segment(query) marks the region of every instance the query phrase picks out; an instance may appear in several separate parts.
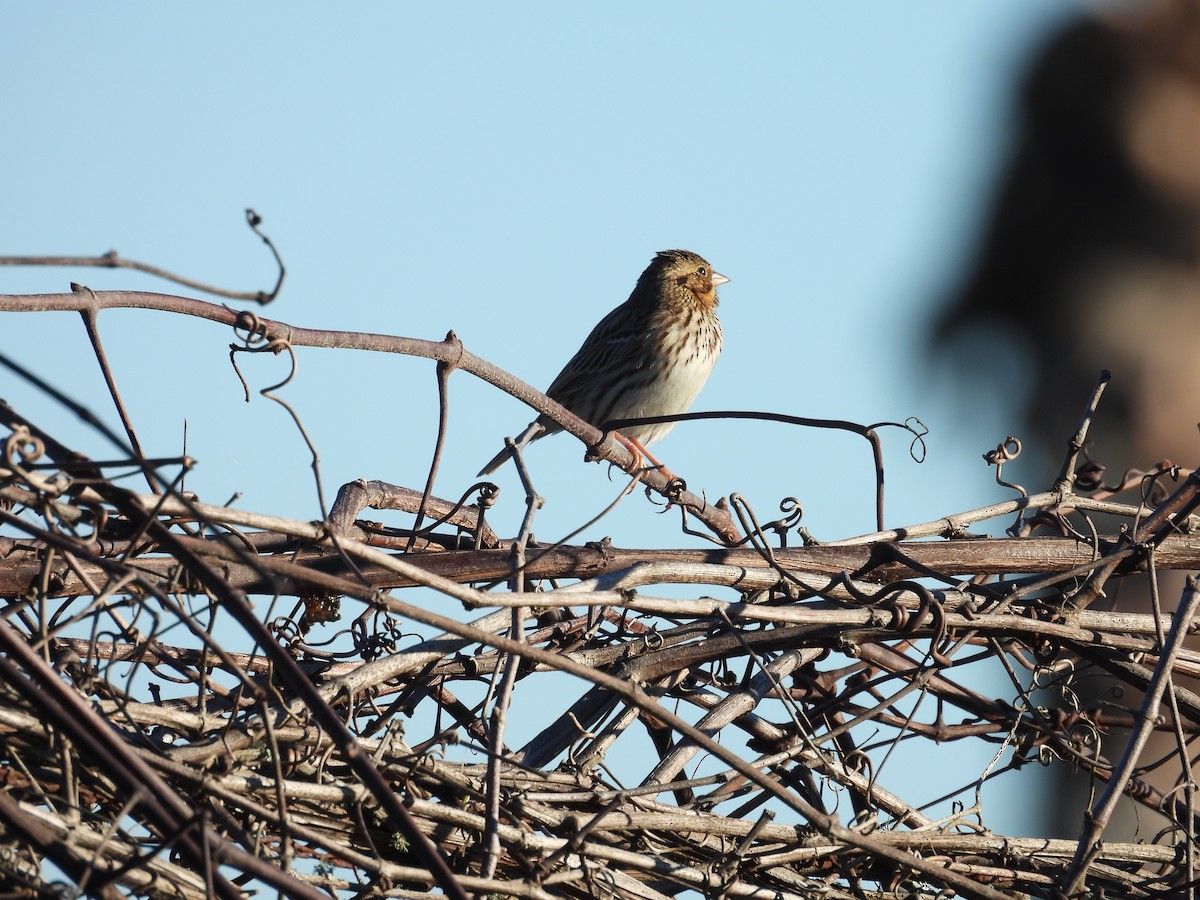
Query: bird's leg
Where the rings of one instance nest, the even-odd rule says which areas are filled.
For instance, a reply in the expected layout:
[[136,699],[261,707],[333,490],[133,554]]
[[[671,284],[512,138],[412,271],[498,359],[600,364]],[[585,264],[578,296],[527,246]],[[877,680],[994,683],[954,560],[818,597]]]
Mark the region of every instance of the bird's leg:
[[667,468],[664,464],[651,454],[642,442],[635,438],[626,437],[619,432],[613,432],[614,436],[630,451],[634,458],[634,467],[637,468],[642,466],[643,457],[655,468],[662,472],[670,482],[678,477]]

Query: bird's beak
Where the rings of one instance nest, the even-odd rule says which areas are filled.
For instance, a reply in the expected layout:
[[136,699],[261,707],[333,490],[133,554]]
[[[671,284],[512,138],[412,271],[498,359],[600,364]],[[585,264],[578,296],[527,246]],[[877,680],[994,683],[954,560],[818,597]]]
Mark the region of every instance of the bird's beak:
[[712,284],[714,288],[724,284],[730,281],[729,278],[715,271],[712,274]]

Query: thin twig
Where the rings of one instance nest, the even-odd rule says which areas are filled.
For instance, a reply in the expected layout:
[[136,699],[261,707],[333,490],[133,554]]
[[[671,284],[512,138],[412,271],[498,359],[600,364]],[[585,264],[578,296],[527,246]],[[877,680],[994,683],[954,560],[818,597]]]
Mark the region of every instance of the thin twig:
[[188,278],[150,264],[122,258],[115,249],[97,257],[79,256],[0,256],[0,265],[14,266],[81,267],[120,268],[136,270],[191,289],[233,300],[253,301],[265,305],[277,297],[282,287],[286,274],[286,268],[279,253],[272,240],[260,230],[261,218],[251,208],[246,213],[247,224],[268,247],[278,267],[277,282],[271,291],[239,292],[218,287]]

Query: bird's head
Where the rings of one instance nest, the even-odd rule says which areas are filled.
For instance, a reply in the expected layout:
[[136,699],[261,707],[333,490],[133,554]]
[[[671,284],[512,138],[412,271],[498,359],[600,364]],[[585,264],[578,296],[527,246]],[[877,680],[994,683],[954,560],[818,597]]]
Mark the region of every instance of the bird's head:
[[709,310],[718,306],[716,288],[730,279],[716,272],[704,258],[693,252],[685,250],[664,250],[657,254],[639,280],[637,292],[668,304],[673,302],[698,303]]

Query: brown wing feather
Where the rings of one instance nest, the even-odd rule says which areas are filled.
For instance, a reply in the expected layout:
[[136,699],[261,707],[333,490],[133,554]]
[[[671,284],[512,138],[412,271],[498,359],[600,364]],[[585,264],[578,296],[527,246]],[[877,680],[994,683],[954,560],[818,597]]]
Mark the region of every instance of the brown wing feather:
[[579,350],[565,366],[546,391],[547,395],[586,418],[588,413],[580,407],[578,400],[588,387],[601,378],[610,379],[615,371],[632,372],[651,362],[647,351],[650,311],[627,301],[604,317],[591,332]]

